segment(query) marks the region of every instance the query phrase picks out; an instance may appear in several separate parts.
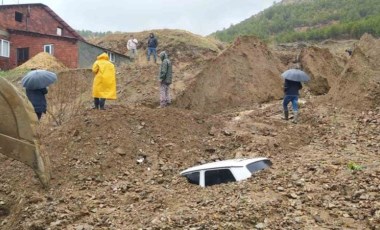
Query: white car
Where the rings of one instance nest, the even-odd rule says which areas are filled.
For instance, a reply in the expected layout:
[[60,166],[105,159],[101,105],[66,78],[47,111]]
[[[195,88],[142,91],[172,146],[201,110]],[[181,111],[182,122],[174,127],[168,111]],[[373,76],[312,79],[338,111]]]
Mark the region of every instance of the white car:
[[272,162],[267,158],[253,158],[249,159],[234,159],[215,162],[205,164],[192,167],[188,169],[181,172],[180,174],[186,177],[190,183],[196,184],[204,187],[213,185],[218,184],[239,181],[249,178],[253,173],[271,166]]

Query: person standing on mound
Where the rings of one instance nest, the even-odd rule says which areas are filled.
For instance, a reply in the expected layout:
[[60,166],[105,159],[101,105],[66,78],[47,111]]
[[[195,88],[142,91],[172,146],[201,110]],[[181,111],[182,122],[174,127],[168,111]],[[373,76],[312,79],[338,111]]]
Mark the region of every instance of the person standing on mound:
[[106,99],[110,99],[114,100],[117,98],[116,93],[116,79],[115,68],[113,64],[109,61],[109,57],[106,53],[102,53],[102,54],[98,56],[92,67],[92,71],[95,75],[93,83],[93,90],[92,95],[94,99],[94,109],[98,109],[105,110],[105,105]]
[[157,39],[154,35],[153,33],[150,33],[148,40],[147,46],[148,46],[147,55],[147,59],[148,63],[150,60],[150,56],[153,54],[155,64],[157,61],[157,49],[158,43]]
[[158,78],[160,83],[160,108],[163,108],[168,106],[171,104],[171,100],[169,92],[170,85],[172,84],[172,64],[166,52],[164,51],[160,53],[161,65],[160,64],[159,74]]

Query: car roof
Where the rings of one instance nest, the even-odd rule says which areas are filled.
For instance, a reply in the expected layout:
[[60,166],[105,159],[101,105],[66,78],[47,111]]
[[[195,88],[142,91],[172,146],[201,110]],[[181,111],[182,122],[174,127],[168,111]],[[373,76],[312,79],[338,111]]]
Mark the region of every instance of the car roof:
[[209,163],[204,164],[192,167],[185,170],[180,173],[182,175],[195,172],[198,171],[210,169],[226,168],[239,167],[243,167],[251,163],[270,159],[263,157],[258,157],[260,158],[255,158],[245,159],[247,158],[239,159],[233,159],[220,161]]

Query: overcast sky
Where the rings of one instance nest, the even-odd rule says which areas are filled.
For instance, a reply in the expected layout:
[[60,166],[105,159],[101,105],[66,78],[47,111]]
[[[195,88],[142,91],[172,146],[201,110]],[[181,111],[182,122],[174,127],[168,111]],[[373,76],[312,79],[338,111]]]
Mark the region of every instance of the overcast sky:
[[111,31],[136,32],[153,29],[181,29],[202,35],[207,35],[211,33],[237,23],[255,14],[272,5],[273,0],[123,0],[33,0],[1,0],[5,4],[9,4],[42,3],[48,6],[73,28],[78,30],[85,29],[100,32]]

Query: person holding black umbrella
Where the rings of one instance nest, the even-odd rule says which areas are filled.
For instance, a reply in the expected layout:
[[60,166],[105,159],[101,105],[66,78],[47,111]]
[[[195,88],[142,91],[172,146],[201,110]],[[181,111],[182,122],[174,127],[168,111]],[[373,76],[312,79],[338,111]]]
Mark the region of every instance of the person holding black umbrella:
[[284,72],[281,76],[285,79],[284,86],[284,97],[283,101],[284,117],[285,120],[288,120],[289,118],[288,104],[291,102],[292,104],[294,118],[293,116],[293,123],[297,123],[299,114],[298,111],[298,102],[299,92],[302,88],[302,86],[301,82],[305,82],[310,80],[310,78],[306,73],[301,70],[299,70],[300,66],[296,63],[292,68]]
[[47,108],[47,104],[45,96],[48,92],[47,88],[43,88],[41,89],[37,89],[33,90],[29,89],[26,89],[26,94],[33,106],[38,119],[39,121],[41,118],[43,113],[46,113]]
[[55,73],[49,71],[36,69],[32,69],[23,77],[22,82],[23,87],[25,87],[27,96],[29,100],[33,106],[38,119],[39,121],[41,118],[43,113],[46,113],[47,109],[47,102],[45,96],[48,92],[47,88],[50,84],[54,83],[57,79],[57,77]]

